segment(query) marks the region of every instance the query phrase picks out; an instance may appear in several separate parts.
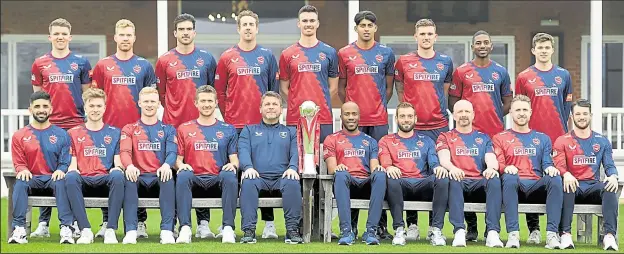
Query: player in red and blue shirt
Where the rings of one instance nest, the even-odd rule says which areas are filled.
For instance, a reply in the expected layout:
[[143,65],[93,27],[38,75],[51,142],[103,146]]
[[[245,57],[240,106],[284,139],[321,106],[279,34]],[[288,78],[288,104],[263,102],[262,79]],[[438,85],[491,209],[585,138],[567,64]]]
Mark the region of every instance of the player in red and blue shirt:
[[13,134],[11,147],[12,159],[16,174],[16,180],[13,190],[12,200],[13,204],[13,218],[9,242],[23,244],[28,242],[25,228],[28,203],[28,194],[32,191],[52,191],[56,199],[59,219],[61,226],[61,243],[74,243],[70,226],[73,220],[69,202],[66,194],[64,177],[70,163],[71,157],[69,153],[70,147],[70,139],[66,131],[50,123],[49,119],[52,109],[50,95],[44,91],[37,91],[30,96],[30,111],[34,120],[28,125],[22,128]]
[[[573,131],[558,138],[555,142],[553,149],[553,157],[555,165],[563,177],[564,188],[563,201],[563,208],[561,222],[561,249],[575,248],[570,235],[575,202],[594,204],[602,204],[602,213],[604,217],[604,227],[605,235],[603,239],[604,250],[618,250],[617,242],[614,237],[617,233],[618,199],[617,191],[618,185],[618,171],[613,160],[612,149],[612,143],[603,135],[591,130],[591,105],[588,100],[580,99],[572,106]],[[605,177],[601,182],[601,165],[604,170]]]
[[339,213],[341,237],[338,244],[345,245],[351,245],[355,240],[356,229],[351,227],[351,217],[350,198],[360,198],[370,199],[369,213],[366,225],[366,230],[362,236],[362,240],[368,245],[378,245],[379,241],[376,236],[378,223],[381,215],[386,188],[386,175],[378,160],[378,144],[376,140],[358,129],[360,115],[358,105],[353,102],[347,102],[342,105],[341,114],[343,129],[327,137],[323,144],[323,156],[327,164],[328,172],[335,175],[334,182],[334,191]]
[[359,105],[361,111],[360,130],[371,136],[378,141],[384,136],[388,134],[388,124],[387,103],[392,96],[393,89],[395,56],[392,49],[375,41],[374,36],[377,29],[375,13],[369,11],[362,11],[355,15],[355,29],[358,34],[358,40],[340,49],[338,53],[339,71],[339,79],[338,94],[343,102],[352,101]]
[[530,129],[528,125],[532,114],[530,99],[522,95],[518,95],[512,100],[510,112],[513,120],[513,127],[494,136],[493,143],[499,166],[499,171],[502,176],[503,204],[505,208],[505,219],[508,235],[507,248],[520,248],[518,209],[519,200],[525,202],[529,201],[545,203],[548,216],[546,248],[559,248],[559,242],[557,236],[558,229],[561,217],[561,209],[563,198],[562,181],[558,171],[553,166],[553,162],[551,157],[552,145],[549,137],[543,133]]
[[454,104],[453,117],[457,124],[455,129],[441,134],[437,141],[436,148],[442,166],[449,170],[450,183],[449,192],[449,219],[454,228],[455,237],[451,246],[466,246],[466,235],[464,221],[464,197],[467,196],[470,202],[482,202],[485,198],[486,208],[486,230],[487,234],[486,247],[503,247],[499,236],[502,198],[501,191],[501,182],[498,172],[498,164],[493,149],[491,139],[484,133],[474,130],[472,123],[475,117],[472,104],[466,100],[461,100]]
[[122,130],[120,140],[120,155],[122,164],[126,171],[127,180],[125,185],[124,208],[124,216],[126,235],[123,240],[124,243],[136,243],[137,233],[137,210],[139,194],[137,189],[141,188],[141,195],[154,195],[157,190],[159,199],[161,216],[161,243],[175,243],[173,236],[175,201],[175,187],[171,168],[177,160],[177,146],[176,131],[171,125],[167,125],[158,120],[156,112],[160,105],[158,91],[152,87],[142,88],[139,98],[139,105],[141,109],[141,117],[139,121],[125,126]]
[[304,101],[312,101],[319,107],[318,118],[320,125],[320,143],[333,132],[333,124],[331,100],[331,95],[338,89],[338,62],[336,49],[317,39],[317,30],[319,26],[318,11],[314,6],[306,5],[300,9],[297,24],[301,31],[301,37],[297,43],[285,49],[282,53],[279,62],[279,75],[281,92],[287,99],[287,109],[286,124],[293,127],[297,124],[300,117],[299,108]]
[[85,103],[85,112],[87,116],[87,120],[85,124],[73,128],[68,131],[71,141],[71,150],[72,159],[66,177],[66,186],[68,198],[75,218],[81,231],[81,235],[76,243],[92,243],[94,236],[85,210],[84,195],[101,197],[103,193],[109,193],[103,197],[108,197],[108,209],[104,210],[105,215],[102,235],[105,243],[118,243],[115,233],[118,227],[118,220],[122,210],[125,179],[124,173],[121,168],[121,163],[119,155],[119,147],[120,129],[104,124],[102,119],[104,114],[106,97],[102,89],[90,88],[81,96]]
[[489,34],[484,31],[477,31],[473,37],[472,43],[472,47],[475,58],[471,61],[460,66],[453,72],[453,82],[450,87],[449,92],[449,102],[450,108],[457,100],[464,99],[470,101],[475,107],[475,115],[474,128],[487,134],[492,138],[496,134],[504,131],[504,117],[509,111],[510,104],[513,94],[510,84],[510,78],[507,70],[500,64],[490,59],[490,55],[493,45]]
[[238,180],[236,174],[239,165],[237,151],[238,134],[233,126],[217,120],[214,113],[217,106],[217,96],[214,88],[208,85],[197,88],[195,103],[200,115],[198,119],[187,122],[179,126],[177,131],[178,151],[176,166],[178,170],[176,182],[176,205],[181,227],[179,236],[175,243],[191,243],[191,212],[193,196],[220,196],[223,204],[222,235],[222,243],[235,243],[234,222],[237,207],[238,187]]
[[159,57],[155,66],[155,73],[161,102],[163,106],[164,110],[162,121],[176,128],[183,123],[197,118],[200,115],[193,104],[196,87],[204,85],[214,85],[216,62],[212,54],[204,50],[195,47],[194,39],[196,34],[195,29],[195,18],[191,15],[186,13],[177,16],[173,22],[174,30],[174,35],[177,40],[177,46]]
[[[379,144],[379,159],[382,166],[386,171],[388,175],[386,195],[393,219],[393,227],[396,232],[405,232],[403,218],[404,198],[433,202],[433,215],[432,228],[433,235],[432,244],[437,245],[444,241],[441,236],[448,199],[449,179],[445,175],[449,172],[441,166],[435,149],[435,142],[427,136],[420,134],[413,129],[416,122],[414,106],[406,102],[402,102],[397,106],[395,119],[399,130],[396,134],[390,134],[383,137]],[[406,240],[403,233],[396,233],[392,244],[399,245],[404,245]]]

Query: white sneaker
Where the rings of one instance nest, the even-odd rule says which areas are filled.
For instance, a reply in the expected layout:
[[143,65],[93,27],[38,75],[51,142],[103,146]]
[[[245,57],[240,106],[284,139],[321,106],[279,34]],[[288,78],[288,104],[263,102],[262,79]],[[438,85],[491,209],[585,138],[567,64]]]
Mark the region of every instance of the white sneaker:
[[225,226],[221,232],[222,238],[222,243],[236,243],[236,236],[231,226]]
[[[431,240],[431,238],[433,235],[433,231],[434,227],[430,226],[429,227],[426,238],[427,241]],[[445,241],[446,239],[446,238],[443,234],[442,237]]]
[[528,240],[527,239],[527,244],[540,244],[541,242],[541,234],[539,230],[533,230],[530,234]]
[[75,222],[72,225],[73,234],[73,238],[80,238],[81,236],[81,232],[78,226],[77,221],[73,221]]
[[611,250],[618,251],[618,247],[617,242],[615,238],[612,234],[608,234],[604,236],[603,241],[604,250]]
[[[174,240],[173,232],[168,230],[161,230],[160,235],[160,243],[163,244],[175,244],[176,242],[175,238]],[[190,234],[189,235],[190,237]]]
[[137,227],[136,234],[138,238],[148,238],[146,223],[144,222],[138,222]]
[[486,246],[489,247],[498,248],[502,248],[504,244],[503,243],[500,239],[500,237],[499,233],[493,230],[490,230],[487,235],[486,242]]
[[419,229],[418,225],[414,224],[410,224],[412,225],[409,225],[405,238],[405,240],[413,241],[420,240],[419,231]]
[[561,237],[560,249],[574,249],[575,247],[570,233],[564,233]]
[[[118,242],[115,231],[111,228],[107,228],[105,231],[104,236],[104,244],[117,244]],[[136,243],[136,240],[135,241]]]
[[[186,225],[181,227],[179,234],[175,242],[176,243],[183,243],[187,244],[191,243],[192,232],[190,227]],[[161,233],[161,240],[162,238],[162,231]]]
[[137,242],[137,232],[136,230],[132,230],[127,232],[126,232],[125,236],[123,239],[123,244],[136,244]]
[[218,228],[218,234],[214,237],[217,238],[222,238],[222,235],[223,231],[222,233],[223,229],[223,227],[221,224]]
[[550,249],[559,249],[561,245],[558,235],[556,232],[547,231],[546,243],[545,248]]
[[46,222],[39,222],[38,226],[34,232],[31,232],[30,237],[50,237],[49,228]]
[[24,227],[18,227],[20,226],[16,227],[15,227],[11,236],[8,241],[8,243],[26,244],[28,241],[26,236],[26,232]]
[[395,235],[392,241],[392,245],[400,245],[402,246],[406,244],[406,240],[404,228],[402,227],[400,227],[395,230]]
[[466,247],[466,232],[464,229],[460,229],[456,231],[454,235],[454,239],[452,243],[452,246],[455,247]]
[[446,245],[446,241],[442,234],[441,230],[439,228],[435,227],[433,227],[432,230],[432,235],[430,241],[430,243],[434,246],[444,246]]
[[61,226],[60,235],[60,243],[63,244],[74,244],[75,242],[73,238],[73,236],[72,229],[68,226]]
[[93,243],[94,239],[94,235],[90,228],[85,228],[81,231],[81,235],[80,238],[76,240],[76,243],[79,244],[89,244]]
[[107,229],[107,222],[103,222],[100,229],[99,230],[95,235],[95,238],[104,237],[105,235],[105,233]]
[[270,222],[266,222],[266,224],[263,230],[262,237],[262,239],[278,239],[278,235],[277,235],[275,226],[273,222],[272,221]]
[[505,247],[508,248],[520,248],[520,242],[519,235],[519,231],[513,231],[508,234],[508,238],[507,243]]
[[215,238],[215,236],[213,232],[212,233],[209,227],[209,222],[205,220],[201,220],[200,223],[197,228],[195,237],[197,238],[206,239],[206,238],[210,239]]

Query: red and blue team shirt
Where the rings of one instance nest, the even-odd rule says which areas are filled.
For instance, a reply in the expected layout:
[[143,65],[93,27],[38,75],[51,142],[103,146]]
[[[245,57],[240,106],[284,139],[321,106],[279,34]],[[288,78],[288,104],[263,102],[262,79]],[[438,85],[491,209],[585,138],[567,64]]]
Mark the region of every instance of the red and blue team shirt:
[[450,152],[451,156],[451,163],[457,167],[463,169],[466,176],[464,177],[473,179],[482,178],[481,172],[486,169],[485,156],[488,153],[493,153],[493,146],[490,137],[482,132],[474,130],[469,133],[461,133],[454,129],[450,131],[442,133],[438,138],[436,146],[436,152],[447,148]]
[[518,168],[518,176],[522,179],[528,179],[537,180],[543,177],[545,169],[554,165],[551,155],[552,149],[550,138],[543,133],[533,130],[526,133],[517,132],[509,129],[494,136],[492,140],[494,149],[499,165],[499,170],[502,175],[506,166],[512,165]]
[[260,123],[262,117],[258,109],[261,104],[261,96],[268,91],[273,91],[279,93],[279,84],[277,81],[279,74],[278,66],[275,57],[270,49],[257,45],[254,49],[247,51],[235,46],[225,51],[221,56],[217,65],[215,81],[215,88],[217,92],[219,106],[223,115],[225,122],[234,125],[235,128],[242,128],[247,125]]
[[161,103],[164,109],[162,121],[166,124],[169,124],[176,128],[183,123],[197,118],[200,114],[194,104],[196,89],[203,85],[214,85],[216,62],[212,54],[204,50],[194,48],[192,52],[185,54],[180,53],[174,48],[158,58],[155,68],[156,81]]
[[325,160],[330,157],[335,157],[338,165],[342,164],[346,166],[350,175],[354,177],[362,178],[366,178],[371,175],[370,161],[374,159],[378,159],[378,145],[377,141],[368,135],[362,132],[355,134],[350,134],[343,130],[341,130],[327,137],[323,144],[323,156]]
[[238,134],[235,128],[231,125],[220,121],[208,126],[199,124],[196,119],[182,124],[177,130],[178,148],[178,155],[184,157],[184,162],[192,167],[195,175],[218,175],[222,167],[229,162],[229,156],[237,153]]
[[144,58],[134,55],[129,60],[120,60],[114,55],[99,60],[93,71],[92,82],[92,86],[99,88],[104,90],[107,98],[106,103],[107,108],[103,118],[105,123],[121,129],[128,124],[134,123],[140,119],[140,111],[138,105],[138,96],[141,88],[153,86],[157,83],[155,74],[151,63]]
[[404,84],[404,92],[402,101],[408,102],[415,106],[416,112],[418,119],[415,128],[418,130],[430,130],[442,128],[448,126],[447,99],[444,90],[444,84],[451,83],[452,79],[453,66],[452,59],[446,55],[436,52],[432,58],[425,58],[418,56],[416,52],[412,52],[405,55],[400,56],[395,65],[395,80]]
[[547,134],[553,142],[560,136],[568,132],[568,119],[570,115],[573,89],[569,72],[559,66],[553,65],[552,69],[547,71],[542,71],[533,66],[531,66],[518,75],[515,87],[515,93],[525,95],[530,98],[533,112],[536,112],[532,116],[529,123],[530,128]]
[[86,57],[70,52],[65,58],[55,58],[50,52],[34,60],[31,71],[31,82],[33,86],[37,86],[42,88],[42,90],[50,94],[53,110],[50,119],[51,123],[66,130],[84,123],[84,104],[82,98],[82,86],[87,85],[91,83],[91,65]]
[[66,131],[56,125],[51,125],[45,129],[35,129],[30,124],[16,131],[12,138],[12,159],[16,174],[24,170],[29,170],[34,175],[51,175],[54,171],[59,170],[66,172],[71,161],[70,148],[70,138]]
[[70,154],[76,158],[80,174],[86,176],[94,176],[107,174],[110,169],[114,167],[114,159],[115,155],[119,155],[119,149],[120,129],[105,124],[100,130],[93,131],[88,129],[83,125],[77,126],[69,130],[68,133],[71,139],[71,145]]
[[504,128],[503,120],[504,114],[502,98],[508,96],[513,96],[510,83],[510,78],[507,70],[501,65],[492,60],[486,67],[480,67],[471,62],[466,63],[457,68],[453,74],[453,82],[449,89],[449,95],[458,98],[468,100],[474,105],[475,117],[473,124],[474,128],[487,134],[492,138],[496,134],[502,132]]
[[333,124],[331,102],[328,78],[333,78],[338,77],[338,66],[337,53],[334,48],[323,42],[319,41],[315,46],[307,48],[297,43],[285,49],[281,55],[279,65],[279,80],[290,81],[290,85],[288,94],[286,123],[289,125],[296,125],[300,116],[299,111],[299,106],[305,101],[312,101],[321,108],[318,114],[318,119],[320,124]]
[[341,79],[347,79],[346,94],[346,101],[352,101],[359,105],[361,118],[360,119],[360,126],[367,126],[388,125],[387,107],[386,88],[387,86],[386,77],[394,75],[394,67],[395,57],[392,49],[382,44],[375,42],[374,46],[369,49],[361,49],[354,42],[338,50],[339,74]]
[[423,178],[433,174],[433,168],[440,166],[439,160],[435,148],[435,142],[430,138],[415,132],[412,136],[408,138],[401,137],[397,134],[390,134],[382,137],[379,143],[379,158],[381,166],[385,168],[390,166],[394,166],[400,169],[403,178]]
[[148,125],[139,120],[135,123],[126,125],[121,131],[120,144],[120,154],[122,165],[126,168],[131,164],[139,169],[141,173],[155,173],[165,163],[173,167],[177,157],[177,145],[176,130],[171,125],[167,125],[159,121],[152,125]]
[[592,131],[591,136],[585,139],[579,137],[572,131],[560,137],[555,142],[553,148],[553,159],[556,168],[560,170],[561,176],[569,171],[578,181],[591,180],[600,180],[600,169],[602,164],[607,177],[618,173],[612,154],[612,144],[607,138],[596,132]]

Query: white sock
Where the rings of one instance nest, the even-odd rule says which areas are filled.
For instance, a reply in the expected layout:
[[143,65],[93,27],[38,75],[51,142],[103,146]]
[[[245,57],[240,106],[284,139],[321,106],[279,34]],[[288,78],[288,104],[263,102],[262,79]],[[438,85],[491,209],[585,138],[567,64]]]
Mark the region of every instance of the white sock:
[[266,221],[265,227],[269,226],[273,226],[274,228],[274,221]]

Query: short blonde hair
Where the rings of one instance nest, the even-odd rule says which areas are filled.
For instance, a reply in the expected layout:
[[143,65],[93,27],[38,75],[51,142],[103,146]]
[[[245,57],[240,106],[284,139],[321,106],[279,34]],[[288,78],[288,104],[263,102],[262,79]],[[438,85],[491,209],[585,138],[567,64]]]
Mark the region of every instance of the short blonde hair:
[[149,94],[157,94],[158,96],[158,90],[154,87],[144,87],[144,89],[143,87],[139,93],[139,96]]
[[89,88],[82,94],[82,98],[85,104],[90,100],[95,99],[103,99],[106,103],[106,96],[105,92],[101,89],[97,88]]
[[259,17],[257,14],[250,10],[244,10],[240,12],[237,17],[237,26],[241,27],[240,26],[240,21],[243,17],[248,16],[253,18],[256,20],[255,25],[256,23],[256,28],[259,24]]
[[518,95],[514,95],[516,96],[512,99],[511,104],[514,104],[516,102],[527,102],[531,107],[531,101],[529,97],[525,95],[520,94]]
[[117,33],[118,29],[121,29],[129,27],[133,28],[133,30],[136,30],[135,26],[133,22],[127,19],[122,19],[118,21],[117,22],[115,26],[115,33]]
[[538,33],[533,37],[532,42],[532,47],[535,48],[537,42],[538,43],[550,41],[553,48],[555,47],[554,42],[554,37],[549,34],[545,33]]
[[398,104],[396,108],[396,112],[398,113],[399,109],[406,108],[410,108],[414,110],[415,112],[415,109],[413,105],[411,103],[407,102],[402,102]]
[[49,24],[49,31],[50,33],[53,26],[64,27],[68,28],[71,33],[71,26],[70,21],[69,23],[66,19],[60,18],[58,18],[54,20]]
[[434,22],[430,19],[421,19],[417,21],[415,25],[415,29],[418,30],[418,28],[423,27],[428,27],[430,26],[436,28],[436,26]]

